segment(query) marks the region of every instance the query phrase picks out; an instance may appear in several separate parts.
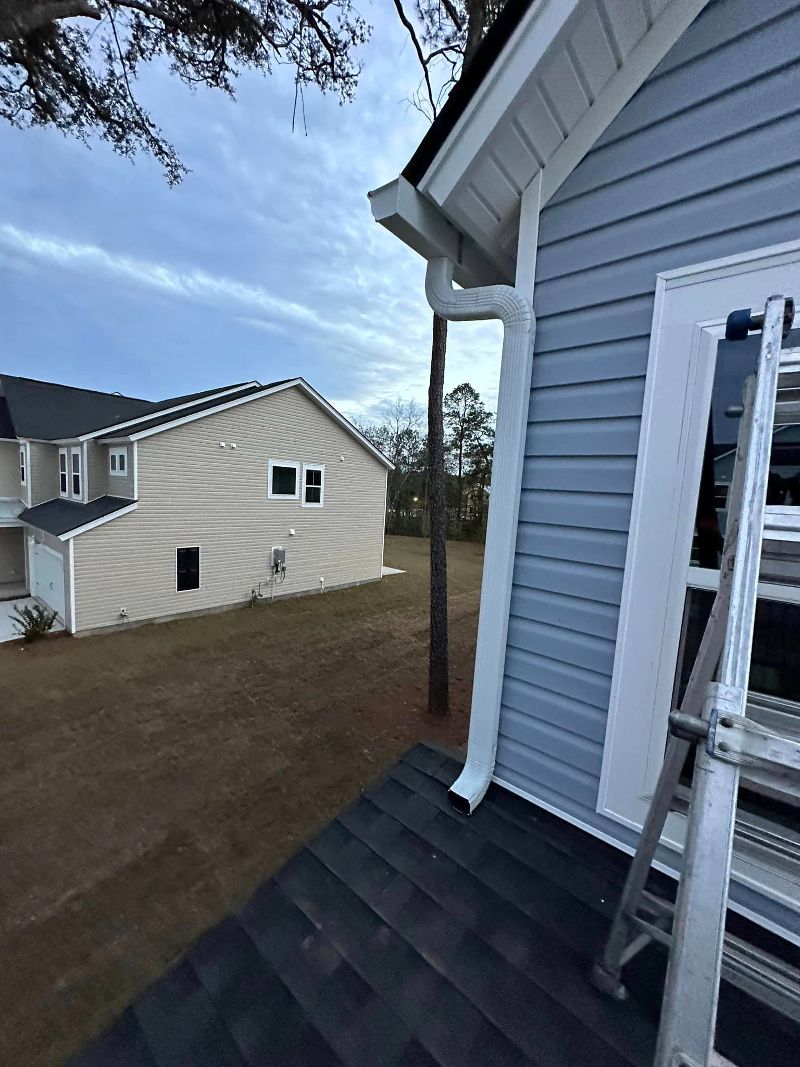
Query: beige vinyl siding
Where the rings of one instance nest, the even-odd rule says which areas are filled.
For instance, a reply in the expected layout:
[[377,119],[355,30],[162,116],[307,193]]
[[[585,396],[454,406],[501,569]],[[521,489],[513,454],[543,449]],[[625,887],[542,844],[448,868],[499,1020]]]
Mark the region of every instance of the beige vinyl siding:
[[19,475],[19,444],[14,441],[0,441],[0,498],[19,498],[21,490]]
[[[123,606],[131,622],[245,602],[258,582],[268,578],[272,545],[284,545],[287,553],[287,575],[279,595],[319,589],[320,576],[328,587],[377,578],[381,575],[386,478],[386,468],[321,409],[295,388],[194,421],[138,442],[139,509],[75,538],[76,606],[79,630],[118,624]],[[269,500],[266,491],[269,458],[325,464],[324,508],[302,508],[300,500]],[[176,547],[200,547],[200,589],[176,592]]]
[[126,457],[125,464],[126,473],[123,477],[118,474],[111,474],[109,465],[110,461],[109,454],[110,450],[109,446],[102,446],[104,454],[104,468],[107,473],[106,484],[106,491],[109,495],[134,499],[133,456],[133,445],[124,446],[116,445],[115,449],[125,448]]
[[58,446],[39,442],[29,442],[30,458],[28,477],[31,493],[31,506],[53,499],[59,495],[58,452]]
[[87,500],[92,500],[105,495],[109,492],[107,471],[108,459],[107,448],[93,440],[88,440],[86,444],[86,461],[88,481],[87,486]]
[[25,582],[24,533],[23,529],[19,527],[12,528],[0,528],[0,583],[10,583]]

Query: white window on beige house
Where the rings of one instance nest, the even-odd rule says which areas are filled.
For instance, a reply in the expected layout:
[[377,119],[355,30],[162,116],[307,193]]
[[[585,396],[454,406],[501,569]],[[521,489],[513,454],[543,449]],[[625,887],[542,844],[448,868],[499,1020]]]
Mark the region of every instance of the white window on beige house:
[[303,487],[302,506],[308,508],[323,507],[324,501],[324,484],[325,468],[323,464],[304,463],[303,468]]
[[300,464],[294,461],[270,460],[268,474],[268,499],[292,499],[296,500],[299,498]]
[[127,448],[113,448],[109,449],[109,473],[111,476],[124,477],[128,475],[127,460]]
[[70,468],[71,478],[71,494],[74,499],[79,499],[82,495],[82,476],[81,455],[80,448],[71,448],[71,464]]
[[69,497],[69,492],[68,452],[66,448],[59,448],[59,495],[62,497]]
[[20,482],[21,486],[27,486],[27,450],[26,445],[22,444],[19,449],[19,460]]

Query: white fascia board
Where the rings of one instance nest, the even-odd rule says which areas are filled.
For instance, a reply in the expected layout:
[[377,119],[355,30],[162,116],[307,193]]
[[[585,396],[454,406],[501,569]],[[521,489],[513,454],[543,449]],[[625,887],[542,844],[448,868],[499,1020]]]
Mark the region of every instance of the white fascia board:
[[321,407],[325,410],[327,414],[352,436],[368,451],[376,458],[389,470],[395,470],[395,465],[377,448],[348,420],[342,415],[311,386],[303,379],[299,379],[297,383],[302,390]]
[[603,89],[593,104],[581,117],[543,168],[541,199],[543,207],[552,197],[673,46],[707,5],[708,0],[672,0],[658,17],[645,35],[626,57],[622,66]]
[[404,177],[400,177],[368,194],[373,218],[425,259],[447,258],[455,264],[454,279],[462,287],[471,287],[509,280],[502,268],[490,261],[471,238],[466,237],[453,226],[430,200],[425,197]]
[[272,387],[265,388],[254,393],[218,404],[202,411],[194,412],[149,429],[131,433],[127,439],[135,443],[152,436],[181,426],[205,417],[293,388],[298,388],[305,393],[321,407],[367,450],[375,456],[379,461],[390,469],[395,469],[390,461],[342,415],[302,378],[296,378]]
[[535,0],[531,5],[456,123],[420,182],[418,187],[437,204],[444,204],[456,185],[481,153],[486,142],[513,105],[517,97],[565,29],[580,4],[580,0]]
[[81,442],[102,436],[110,432],[134,426],[160,416],[188,409],[217,398],[228,396],[259,384],[256,380],[238,386],[221,390],[172,407],[154,411],[123,422],[100,428],[80,436],[77,440]]
[[131,512],[138,508],[138,501],[134,501],[130,505],[108,514],[74,529],[67,531],[57,537],[59,541],[68,541],[77,536]]

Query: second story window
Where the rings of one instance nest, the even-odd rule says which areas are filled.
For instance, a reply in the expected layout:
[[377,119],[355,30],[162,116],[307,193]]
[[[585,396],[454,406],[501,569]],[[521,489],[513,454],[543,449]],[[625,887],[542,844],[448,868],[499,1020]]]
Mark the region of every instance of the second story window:
[[82,494],[82,484],[81,457],[79,448],[73,448],[71,451],[71,491],[73,498],[80,498]]
[[69,493],[68,453],[67,448],[59,448],[59,494],[63,497],[68,497]]
[[19,449],[19,460],[20,482],[21,486],[27,486],[27,453],[25,445],[21,445]]
[[127,475],[127,450],[124,448],[111,448],[109,451],[109,472],[111,476],[124,477]]

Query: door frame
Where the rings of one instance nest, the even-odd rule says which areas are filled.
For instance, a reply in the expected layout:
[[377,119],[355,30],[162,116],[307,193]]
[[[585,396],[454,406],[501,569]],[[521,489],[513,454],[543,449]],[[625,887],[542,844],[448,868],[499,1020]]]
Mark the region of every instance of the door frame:
[[[723,336],[726,315],[736,307],[761,307],[773,292],[800,293],[800,240],[659,274],[657,279],[631,517],[597,810],[601,815],[640,831],[663,759],[682,622],[697,495],[718,341]],[[797,908],[797,882],[765,870],[763,864],[745,858],[734,861],[732,875],[736,880],[791,907]],[[680,853],[685,839],[685,817],[670,814],[661,842]]]

